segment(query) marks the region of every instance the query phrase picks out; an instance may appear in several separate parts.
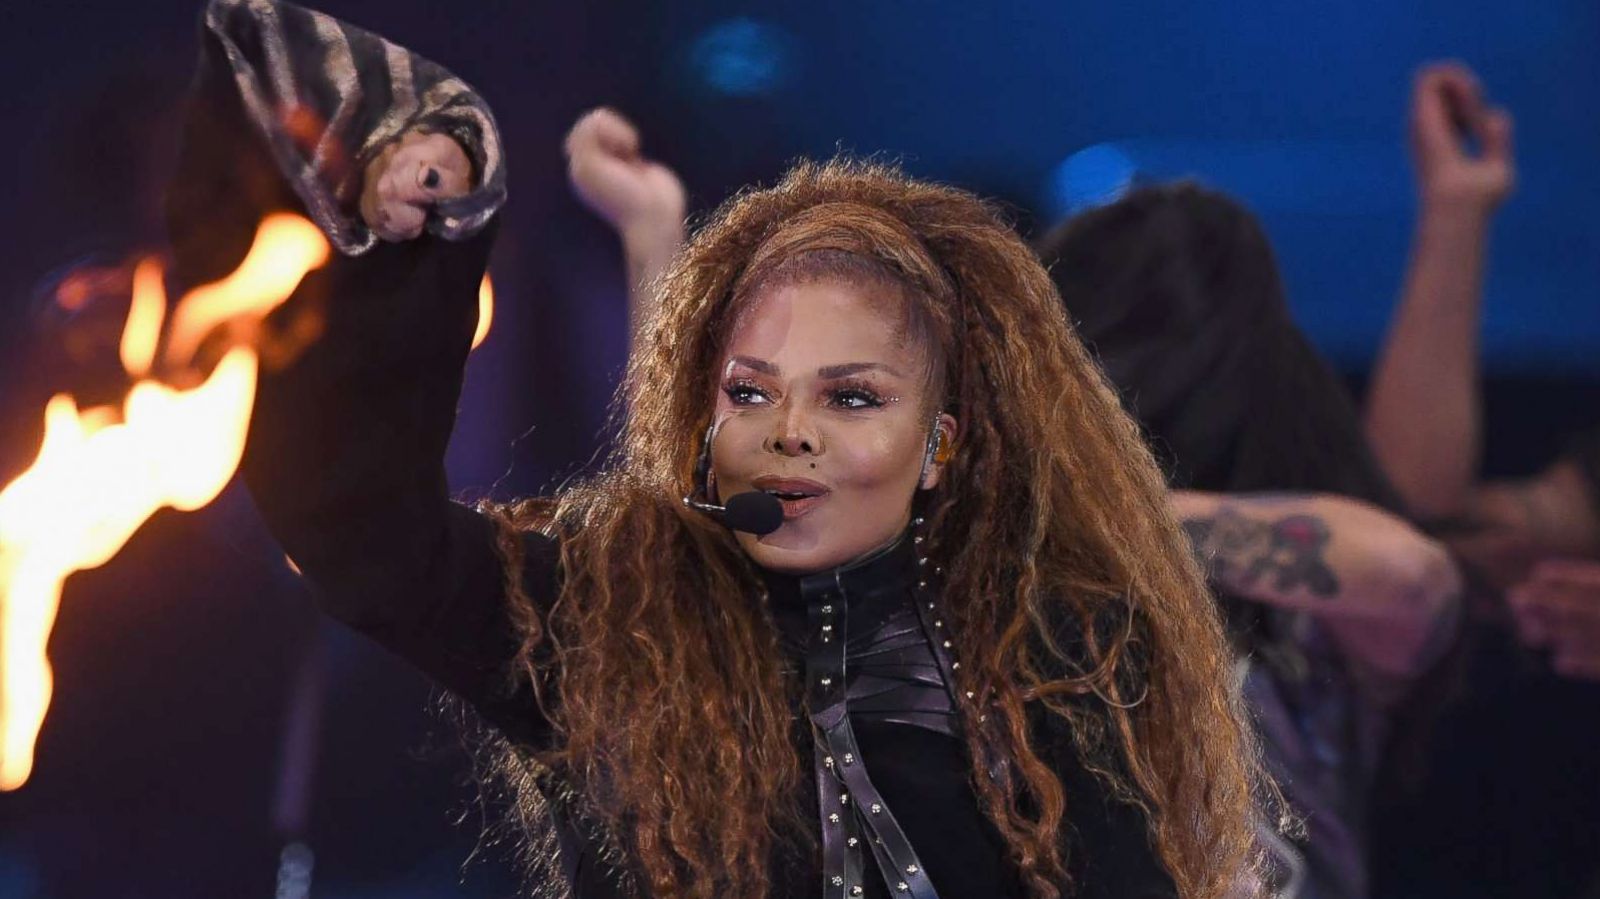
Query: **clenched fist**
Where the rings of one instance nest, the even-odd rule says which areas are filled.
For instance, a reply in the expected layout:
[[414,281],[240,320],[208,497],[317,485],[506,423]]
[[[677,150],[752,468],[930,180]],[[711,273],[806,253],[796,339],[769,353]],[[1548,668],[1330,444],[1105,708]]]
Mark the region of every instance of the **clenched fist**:
[[[1512,117],[1506,110],[1488,105],[1474,72],[1459,63],[1447,62],[1425,65],[1416,76],[1412,100],[1410,130],[1413,156],[1423,202],[1466,206],[1489,213],[1511,193],[1516,179],[1512,143]],[[1477,145],[1475,154],[1469,148],[1469,140]]]
[[681,181],[669,167],[641,155],[639,132],[628,120],[612,109],[598,108],[580,118],[569,133],[565,143],[570,181],[581,200],[616,229],[625,239],[634,240],[657,235],[669,236],[674,245],[681,237],[687,197]]
[[400,241],[415,238],[420,234],[432,207],[440,201],[464,195],[472,188],[472,164],[461,146],[448,135],[412,130],[386,148],[366,167],[360,210],[364,222],[383,240]]

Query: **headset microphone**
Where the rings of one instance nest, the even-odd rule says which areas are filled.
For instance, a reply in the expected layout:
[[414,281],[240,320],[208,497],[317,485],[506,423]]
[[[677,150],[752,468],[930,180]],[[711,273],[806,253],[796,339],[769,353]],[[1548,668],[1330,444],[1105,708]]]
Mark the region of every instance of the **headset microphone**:
[[746,532],[756,536],[763,536],[776,530],[783,524],[783,510],[781,502],[775,496],[759,491],[748,491],[734,495],[723,505],[696,501],[690,496],[685,496],[682,501],[688,507],[707,514],[719,521],[731,530]]

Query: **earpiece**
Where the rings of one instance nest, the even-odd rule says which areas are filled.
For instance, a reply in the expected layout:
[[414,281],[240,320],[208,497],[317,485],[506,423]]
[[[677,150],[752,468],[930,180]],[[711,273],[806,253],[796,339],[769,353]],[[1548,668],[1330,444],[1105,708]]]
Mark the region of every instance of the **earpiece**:
[[935,462],[941,465],[946,464],[953,456],[954,449],[953,441],[948,438],[940,425],[944,412],[936,412],[931,423],[924,459],[918,481],[919,485],[925,480],[930,469]]
[[699,456],[696,463],[692,496],[701,496],[711,502],[715,502],[715,480],[711,468],[711,448],[713,439],[717,430],[718,423],[713,422],[706,430]]

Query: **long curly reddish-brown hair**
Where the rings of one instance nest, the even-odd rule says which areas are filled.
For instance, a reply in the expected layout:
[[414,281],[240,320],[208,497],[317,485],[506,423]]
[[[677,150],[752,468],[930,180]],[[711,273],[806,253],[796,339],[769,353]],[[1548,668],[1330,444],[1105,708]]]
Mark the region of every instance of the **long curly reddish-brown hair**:
[[[942,566],[961,681],[957,702],[974,773],[1002,760],[1010,776],[971,779],[1031,893],[1044,898],[1070,893],[1061,838],[1074,804],[1051,767],[1044,732],[1065,740],[1120,795],[1145,807],[1151,838],[1184,897],[1216,897],[1251,882],[1257,862],[1251,830],[1259,779],[1256,754],[1232,685],[1228,655],[1213,603],[1166,504],[1163,481],[1135,427],[1069,325],[1051,279],[1027,247],[990,206],[964,191],[911,179],[892,167],[846,160],[796,165],[776,186],[734,196],[700,228],[657,287],[657,308],[631,363],[624,389],[626,417],[617,455],[601,474],[556,496],[500,508],[509,571],[518,570],[516,531],[533,527],[560,536],[563,585],[554,605],[537,611],[507,577],[523,636],[520,672],[534,681],[559,739],[531,760],[569,785],[583,816],[614,835],[629,868],[658,897],[765,896],[771,853],[791,835],[806,833],[800,805],[808,775],[794,738],[796,696],[753,569],[727,531],[682,508],[675,499],[691,491],[700,439],[712,417],[717,372],[744,284],[772,265],[812,251],[849,252],[894,275],[931,324],[943,364],[944,406],[962,422],[959,448],[926,505],[932,557]],[[542,813],[540,790],[526,790],[518,810],[526,817]],[[508,753],[503,763],[516,782],[531,782],[509,770],[530,760]]]

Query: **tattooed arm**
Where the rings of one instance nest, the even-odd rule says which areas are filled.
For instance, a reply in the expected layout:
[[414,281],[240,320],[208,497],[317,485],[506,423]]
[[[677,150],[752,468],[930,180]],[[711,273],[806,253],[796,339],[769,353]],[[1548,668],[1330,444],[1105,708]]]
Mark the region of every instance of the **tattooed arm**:
[[1173,506],[1213,584],[1243,598],[1279,607],[1306,611],[1319,617],[1350,658],[1379,674],[1408,677],[1421,673],[1437,659],[1454,635],[1461,576],[1444,548],[1398,518],[1368,504],[1343,497],[1314,494],[1220,494],[1176,490],[1172,495]]

